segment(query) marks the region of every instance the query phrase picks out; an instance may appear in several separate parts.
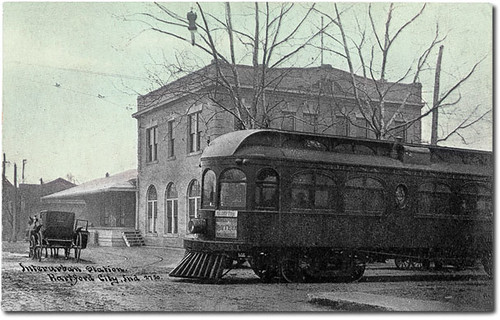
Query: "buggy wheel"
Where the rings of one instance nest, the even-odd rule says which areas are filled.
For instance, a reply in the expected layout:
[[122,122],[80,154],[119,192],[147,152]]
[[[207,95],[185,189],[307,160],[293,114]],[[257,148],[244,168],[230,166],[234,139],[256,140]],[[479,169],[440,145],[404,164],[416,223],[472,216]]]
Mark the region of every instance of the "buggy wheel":
[[37,237],[36,238],[35,254],[35,258],[37,258],[39,262],[41,261],[42,257],[43,245],[42,234],[43,233],[39,232]]
[[29,240],[29,257],[33,259],[35,259],[35,253],[36,243],[36,239],[35,235],[31,235],[30,239]]
[[83,239],[82,238],[82,233],[80,232],[78,232],[77,235],[74,248],[75,252],[75,258],[78,263],[80,260],[82,244]]

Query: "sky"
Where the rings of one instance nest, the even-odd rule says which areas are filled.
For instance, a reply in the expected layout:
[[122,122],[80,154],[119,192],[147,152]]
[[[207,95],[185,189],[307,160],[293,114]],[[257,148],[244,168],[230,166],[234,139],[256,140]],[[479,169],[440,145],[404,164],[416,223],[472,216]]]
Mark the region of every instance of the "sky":
[[[2,70],[2,147],[7,159],[7,176],[12,181],[14,162],[18,168],[18,181],[21,182],[22,161],[26,160],[24,176],[26,183],[39,183],[40,178],[46,181],[71,175],[80,183],[137,167],[137,122],[131,115],[136,111],[136,97],[152,88],[148,70],[155,69],[154,62],[173,60],[176,52],[194,50],[188,45],[149,30],[137,14],[152,9],[152,3],[120,2],[93,3],[89,2],[28,2],[3,3]],[[447,32],[442,71],[444,85],[449,84],[467,73],[475,62],[485,58],[472,78],[461,90],[461,111],[480,103],[482,109],[492,108],[492,10],[488,4],[468,3],[432,3],[399,46],[398,55],[390,61],[393,68],[403,67],[405,62],[415,58],[414,49],[421,47],[432,36],[435,23],[439,21],[441,30]],[[453,146],[492,150],[492,121],[486,121],[465,134],[470,145],[463,145],[458,137],[447,143]],[[465,111],[443,115],[443,126],[451,126],[463,117]],[[183,14],[195,3],[165,3],[165,5]],[[326,54],[324,62],[346,70],[346,64],[337,57]],[[408,4],[408,11],[401,3],[397,13],[408,14],[418,11],[419,4]],[[422,87],[428,101],[432,88],[431,76]],[[423,133],[424,141],[429,137],[429,121],[425,119]],[[303,57],[318,56],[318,51],[311,50]],[[209,4],[206,9],[216,11],[216,4]],[[235,24],[245,23],[245,19],[235,19]],[[323,8],[331,8],[331,4],[322,3]],[[239,12],[237,4],[233,12]]]

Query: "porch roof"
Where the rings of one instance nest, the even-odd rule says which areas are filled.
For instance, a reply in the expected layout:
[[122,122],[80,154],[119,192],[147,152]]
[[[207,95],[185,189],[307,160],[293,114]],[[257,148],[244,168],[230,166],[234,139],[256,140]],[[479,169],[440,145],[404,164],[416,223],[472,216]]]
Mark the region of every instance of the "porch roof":
[[70,199],[80,198],[84,196],[107,192],[136,192],[137,171],[136,169],[132,169],[117,174],[94,180],[82,184],[53,194],[42,197],[41,199],[44,200]]

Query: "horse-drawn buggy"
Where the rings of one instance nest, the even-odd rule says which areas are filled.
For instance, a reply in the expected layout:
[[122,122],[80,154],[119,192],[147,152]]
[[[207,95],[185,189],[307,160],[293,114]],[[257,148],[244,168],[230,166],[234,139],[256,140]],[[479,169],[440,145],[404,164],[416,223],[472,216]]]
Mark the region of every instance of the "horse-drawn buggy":
[[42,211],[38,219],[34,222],[30,231],[29,248],[29,256],[35,259],[41,260],[44,248],[46,257],[48,257],[49,249],[52,256],[57,256],[60,248],[64,250],[64,254],[66,259],[70,256],[71,249],[74,249],[75,258],[78,262],[80,260],[81,250],[86,248],[89,234],[88,229],[88,220],[75,219],[75,214],[71,212],[53,211]]

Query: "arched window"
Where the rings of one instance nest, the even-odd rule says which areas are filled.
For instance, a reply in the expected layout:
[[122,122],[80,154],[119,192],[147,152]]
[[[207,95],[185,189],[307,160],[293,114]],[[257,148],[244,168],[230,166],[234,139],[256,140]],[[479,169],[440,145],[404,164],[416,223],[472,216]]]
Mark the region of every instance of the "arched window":
[[169,183],[166,190],[165,195],[166,200],[165,205],[165,233],[172,234],[178,234],[178,194],[174,184],[173,183]]
[[462,214],[473,215],[491,216],[493,212],[492,205],[492,198],[491,189],[483,185],[477,184],[468,184],[460,190],[460,196],[461,212]]
[[157,195],[156,188],[152,185],[148,188],[147,195],[147,232],[150,233],[156,233],[157,231],[156,226],[157,228]]
[[220,208],[246,208],[246,177],[244,172],[238,169],[229,169],[220,174]]
[[201,202],[200,199],[200,186],[199,181],[195,179],[190,182],[188,189],[188,220],[193,219],[198,217],[198,211],[200,207]]
[[381,183],[377,180],[367,177],[362,177],[356,178],[347,181],[345,185],[344,198],[344,205],[345,212],[364,214],[381,214],[385,211],[386,205],[384,197],[384,189]]
[[450,189],[447,185],[440,183],[425,183],[419,186],[418,193],[418,213],[425,214],[451,214],[451,196],[452,194]]
[[336,209],[335,186],[334,180],[325,175],[314,172],[308,172],[306,173],[299,173],[294,176],[292,182],[292,208],[303,209]]
[[202,200],[202,207],[207,208],[213,208],[215,205],[215,195],[216,181],[216,177],[215,173],[211,170],[207,170],[204,174],[203,177]]
[[278,210],[279,206],[279,198],[278,194],[279,190],[279,180],[278,173],[274,170],[269,168],[261,170],[257,176],[256,184],[255,199],[255,203],[257,208],[267,210]]

